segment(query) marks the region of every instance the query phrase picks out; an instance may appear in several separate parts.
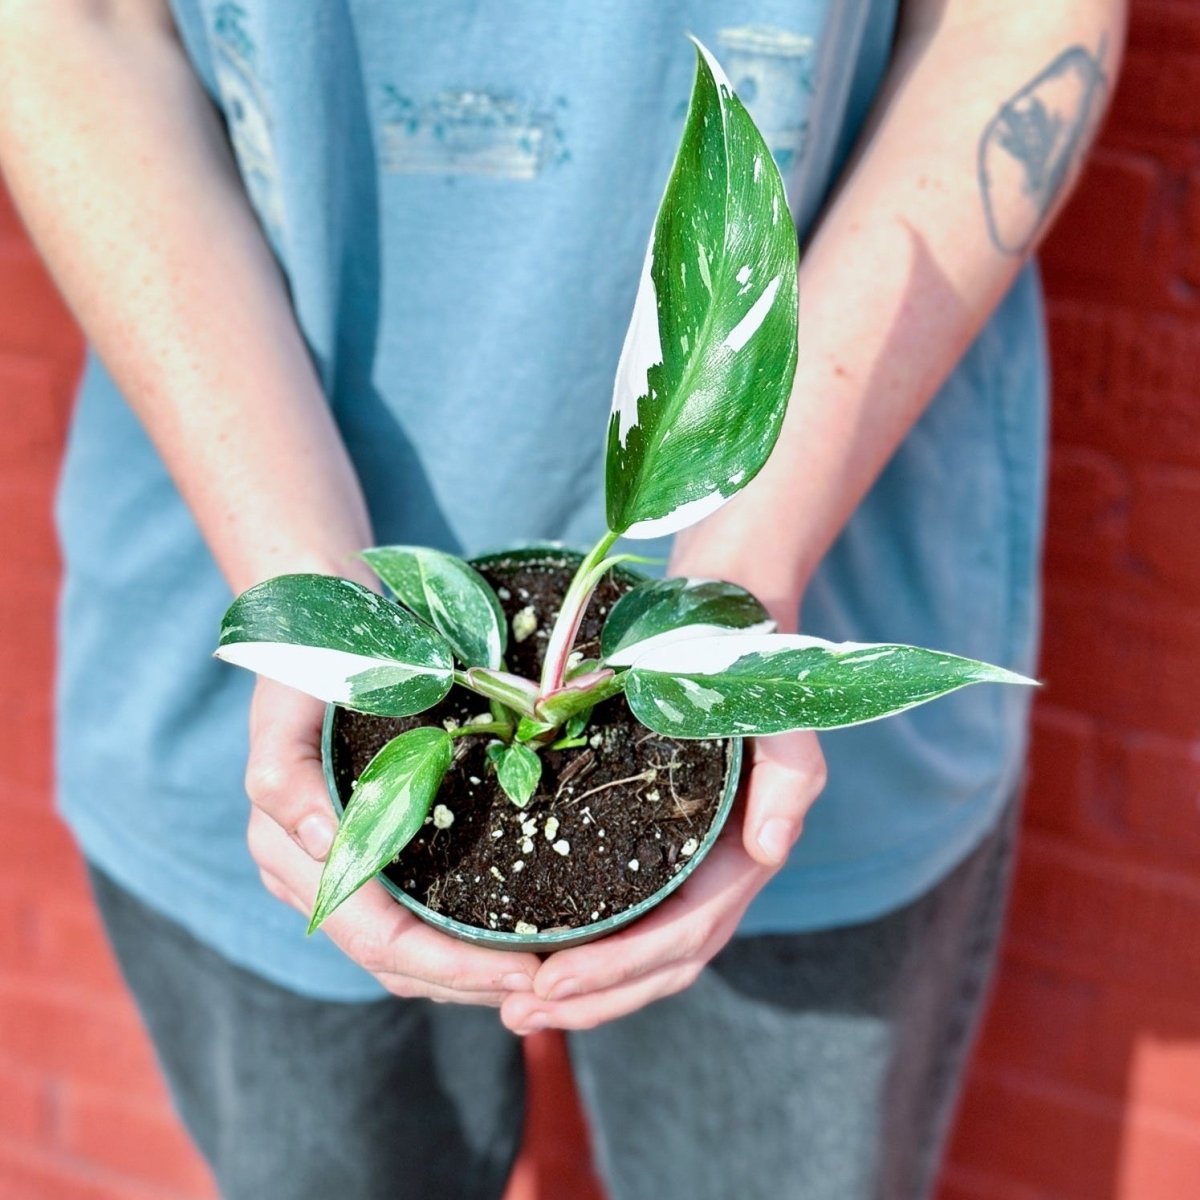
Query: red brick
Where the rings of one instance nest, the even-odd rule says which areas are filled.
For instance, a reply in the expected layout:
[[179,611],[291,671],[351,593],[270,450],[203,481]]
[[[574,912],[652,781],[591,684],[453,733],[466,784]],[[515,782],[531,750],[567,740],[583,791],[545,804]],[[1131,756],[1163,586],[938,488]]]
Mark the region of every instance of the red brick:
[[[998,1177],[993,1174],[967,1169],[952,1163],[944,1166],[935,1195],[937,1200],[1049,1200],[1044,1192],[1035,1193],[1026,1187]],[[997,1170],[1003,1169],[999,1164]]]
[[1200,466],[1200,404],[1196,403],[1197,368],[1200,357],[1200,321],[1155,313],[1124,311],[1051,299],[1050,307],[1052,360],[1054,369],[1056,438],[1060,443],[1095,448],[1119,461]]
[[44,686],[32,692],[20,692],[4,697],[0,704],[0,807],[25,808],[32,797],[38,797],[48,807],[53,770],[52,763],[52,719],[47,679]]
[[26,239],[25,231],[7,190],[0,181],[0,242],[9,242],[24,243]]
[[1045,702],[1108,721],[1124,729],[1150,731],[1189,741],[1200,735],[1200,688],[1197,684],[1196,664],[1200,662],[1200,613],[1188,606],[1172,604],[1160,597],[1156,603],[1132,602],[1128,597],[1108,595],[1102,587],[1091,592],[1078,587],[1057,587],[1051,582],[1046,591],[1044,652],[1039,674],[1045,683]]
[[1190,171],[1187,176],[1183,214],[1182,258],[1180,266],[1181,280],[1194,296],[1200,293],[1200,167]]
[[1109,1197],[1138,1200],[1194,1200],[1200,1173],[1200,1139],[1195,1128],[1136,1111],[1124,1114],[1119,1105],[1092,1099],[1065,1088],[1043,1087],[1010,1075],[975,1077],[966,1095],[951,1150],[953,1166],[985,1173],[1001,1164],[1006,1180],[1060,1200],[1105,1200]]
[[46,1079],[23,1071],[0,1067],[0,1139],[14,1141],[39,1142],[46,1143],[50,1137],[52,1124],[52,1108],[49,1083]]
[[1141,849],[1149,860],[1195,867],[1200,864],[1200,741],[1180,742],[1150,734],[1118,734],[1112,731],[1102,741],[1103,758],[1108,770],[1110,802],[1125,844]]
[[1195,98],[1200,92],[1200,52],[1193,47],[1179,45],[1174,38],[1181,33],[1190,42],[1194,36],[1190,20],[1182,17],[1169,23],[1171,34],[1162,33],[1153,38],[1152,44],[1142,44],[1140,36],[1127,52],[1114,105],[1113,122],[1122,126],[1165,131],[1176,135],[1191,136],[1195,130]]
[[1090,820],[1086,806],[1096,790],[1096,758],[1098,739],[1094,722],[1088,718],[1057,709],[1039,700],[1035,704],[1024,818],[1026,825],[1069,838],[1086,834]]
[[1079,187],[1062,214],[1054,234],[1048,238],[1042,255],[1048,284],[1059,297],[1104,301],[1118,295],[1124,305],[1143,299],[1156,300],[1165,295],[1169,279],[1156,248],[1154,210],[1162,182],[1161,168],[1153,160],[1100,148],[1093,153]]
[[0,441],[0,466],[7,470],[16,466],[27,466],[32,462],[41,467],[47,480],[57,473],[57,461],[65,438],[70,391],[65,379],[62,364],[43,356],[33,357],[6,355],[0,358],[0,392],[5,398],[6,423]]
[[503,1200],[548,1200],[552,1197],[568,1196],[575,1200],[602,1200],[603,1193],[590,1165],[591,1159],[585,1126],[571,1076],[564,1040],[559,1033],[546,1033],[527,1038],[524,1045],[528,1082],[527,1108],[522,1148]]
[[0,468],[0,560],[4,565],[4,574],[9,579],[23,580],[27,572],[33,572],[36,576],[58,571],[59,557],[51,514],[54,488],[53,478],[39,463],[33,462],[20,466]]
[[67,894],[86,899],[89,893],[78,850],[69,833],[58,817],[48,811],[48,804],[45,809],[30,811],[24,821],[9,822],[5,831],[5,877],[11,884],[28,888],[32,894],[47,892]]
[[161,1189],[147,1187],[134,1180],[116,1178],[99,1171],[87,1164],[75,1163],[39,1148],[5,1140],[0,1142],[0,1200],[196,1200],[192,1197],[166,1196]]
[[44,268],[32,250],[19,244],[15,246],[0,242],[0,353],[13,353],[43,357],[76,371],[82,359],[82,341],[69,313]]
[[1093,1102],[976,1073],[964,1095],[949,1154],[950,1164],[955,1168],[982,1173],[1001,1172],[1007,1181],[1033,1190],[1036,1194],[1049,1193],[1056,1200],[1096,1200],[1117,1194],[1112,1191],[1119,1165],[1123,1131],[1119,1105]]
[[1154,469],[1141,471],[1135,476],[1129,518],[1131,551],[1152,573],[1155,581],[1165,583],[1178,591],[1185,600],[1200,604],[1200,472]]
[[29,890],[0,875],[0,969],[6,969],[28,961],[35,948],[36,897]]
[[39,904],[35,919],[33,964],[38,971],[61,984],[108,996],[124,996],[124,984],[94,905],[90,902],[67,897],[48,896]]
[[1124,466],[1098,451],[1067,446],[1055,448],[1052,454],[1046,552],[1047,569],[1058,579],[1082,578],[1094,582],[1098,574],[1116,578],[1126,569],[1128,538],[1128,513],[1131,488]]
[[1190,1002],[1200,990],[1200,885],[1191,873],[1154,870],[1089,853],[1040,834],[1027,831],[1022,847],[1010,915],[1008,955],[1026,964],[1051,968],[1088,981],[1121,984],[1164,1001]]
[[130,1001],[103,1000],[71,992],[58,991],[39,982],[0,980],[0,1063],[9,1063],[28,1071],[103,1088],[154,1101],[163,1100],[165,1093],[151,1049]]
[[54,619],[55,589],[49,571],[45,577],[33,574],[21,576],[15,588],[0,569],[0,628],[6,631],[0,646],[0,676],[4,690],[20,694],[23,702],[30,696],[42,698],[49,694],[54,666]]
[[61,1146],[73,1157],[102,1166],[117,1175],[126,1176],[153,1187],[191,1196],[215,1196],[215,1189],[208,1170],[169,1107],[128,1101],[122,1094],[72,1086],[64,1089],[62,1100]]
[[1075,978],[1050,966],[1029,966],[1009,957],[1000,973],[974,1061],[984,1072],[1004,1071],[1046,1083],[1063,1085],[1132,1109],[1156,1112],[1200,1127],[1200,1001],[1163,1000],[1127,989],[1119,980],[1091,981]]

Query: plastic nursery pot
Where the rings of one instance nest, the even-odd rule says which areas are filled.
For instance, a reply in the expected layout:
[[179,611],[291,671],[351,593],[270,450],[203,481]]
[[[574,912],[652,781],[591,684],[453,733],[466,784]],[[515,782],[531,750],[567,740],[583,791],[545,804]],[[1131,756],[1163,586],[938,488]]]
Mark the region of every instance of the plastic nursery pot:
[[[428,908],[403,890],[383,871],[376,877],[397,901],[431,926],[458,939],[478,946],[527,950],[544,953],[586,943],[626,927],[656,907],[685,882],[711,850],[728,817],[736,796],[743,757],[742,738],[727,738],[726,771],[722,793],[711,823],[695,851],[659,889],[630,907],[599,920],[569,928],[555,928],[530,934],[486,928],[468,924]],[[506,561],[528,562],[556,559],[572,571],[582,557],[578,552],[553,544],[539,544],[482,555],[472,561],[476,566]],[[340,817],[344,808],[338,789],[333,760],[333,730],[338,706],[330,704],[326,709],[322,734],[322,757],[326,784],[332,804]],[[635,584],[646,577],[621,565],[613,572],[620,581]]]

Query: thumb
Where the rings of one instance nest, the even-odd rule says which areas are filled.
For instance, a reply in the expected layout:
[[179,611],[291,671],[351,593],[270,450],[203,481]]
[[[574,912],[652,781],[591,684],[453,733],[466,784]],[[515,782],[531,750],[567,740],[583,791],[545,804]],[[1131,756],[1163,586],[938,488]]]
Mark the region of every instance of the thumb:
[[743,828],[743,840],[746,851],[754,860],[767,867],[780,867],[800,834],[805,815],[824,786],[826,778],[825,762],[816,736],[812,731],[800,731],[767,738],[754,739],[751,750],[751,766]]
[[250,752],[246,774],[246,790],[253,804],[271,818],[314,859],[324,860],[336,830],[336,821],[326,793],[320,754],[321,723],[325,706],[321,702],[269,680],[259,680],[251,707]]

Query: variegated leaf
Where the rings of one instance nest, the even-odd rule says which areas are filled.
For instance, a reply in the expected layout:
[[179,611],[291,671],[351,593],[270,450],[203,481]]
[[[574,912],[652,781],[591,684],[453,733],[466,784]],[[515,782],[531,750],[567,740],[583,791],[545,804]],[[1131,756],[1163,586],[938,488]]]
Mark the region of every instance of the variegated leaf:
[[780,177],[768,147],[715,60],[698,42],[697,72],[684,134],[650,240],[632,318],[617,370],[607,444],[606,483],[607,517],[610,529],[635,539],[675,532],[711,513],[755,476],[775,445],[795,372],[797,329],[797,242]]
[[358,778],[326,860],[308,930],[311,934],[333,911],[394,858],[420,830],[452,759],[452,743],[448,733],[437,727],[417,727],[390,740],[371,760]]
[[399,716],[421,712],[443,698],[451,687],[453,663],[450,647],[440,635],[399,606],[355,582],[330,576],[297,574],[276,577],[255,585],[236,598],[222,620],[217,657],[331,702],[366,713]]
[[484,578],[465,561],[447,553],[422,547],[386,546],[363,551],[363,558],[403,604],[434,627],[447,639],[463,666],[499,668],[506,645],[507,623],[498,598]]
[[799,635],[750,635],[734,634],[667,646],[640,657],[627,674],[626,693],[632,711],[648,728],[674,737],[697,738],[775,734],[798,729],[829,729],[869,722],[905,710],[972,683],[1035,684],[1033,680],[995,666],[949,654],[904,645],[836,643]]
[[639,585],[620,598],[610,611],[602,631],[601,648],[606,664],[613,667],[630,665],[643,653],[675,642],[728,632],[766,633],[774,630],[775,624],[761,603],[750,593],[737,585],[721,581],[676,578],[648,581]]
[[542,773],[542,761],[535,751],[518,742],[507,745],[495,743],[488,747],[487,756],[496,769],[499,783],[506,794],[518,808],[525,808],[535,792]]

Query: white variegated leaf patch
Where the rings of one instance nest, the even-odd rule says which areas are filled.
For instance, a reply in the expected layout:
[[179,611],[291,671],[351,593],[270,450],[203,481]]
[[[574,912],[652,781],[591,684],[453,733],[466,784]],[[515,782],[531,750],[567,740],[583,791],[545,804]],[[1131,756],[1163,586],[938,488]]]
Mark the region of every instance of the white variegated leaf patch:
[[450,647],[441,635],[395,604],[353,581],[320,575],[288,575],[266,580],[238,596],[223,617],[216,656],[324,700],[367,713],[398,716],[420,712],[441,700],[451,687],[453,663]]
[[362,557],[404,605],[439,631],[451,645],[458,660],[466,667],[499,667],[505,650],[507,623],[498,599],[484,578],[468,563],[452,555],[428,548],[409,546],[385,546],[364,551]]
[[487,757],[496,770],[501,788],[517,807],[525,809],[535,792],[542,774],[542,761],[536,752],[519,741],[508,745],[494,743],[487,749]]
[[362,771],[356,783],[323,868],[309,928],[309,933],[402,850],[421,828],[452,758],[452,742],[445,730],[437,727],[418,727],[389,741]]
[[774,623],[764,607],[751,593],[736,585],[722,581],[675,578],[643,582],[621,597],[610,611],[602,631],[601,648],[606,664],[613,667],[628,666],[649,651],[678,642],[730,632],[765,633],[774,630]]
[[709,515],[755,476],[775,445],[795,371],[797,244],[778,171],[767,146],[712,55],[698,44],[697,74],[685,130],[650,241],[614,385],[606,461],[606,498],[609,529],[634,538],[649,538],[677,531]]
[[987,663],[908,645],[835,643],[800,635],[731,634],[660,647],[640,656],[625,679],[627,700],[638,720],[657,732],[683,738],[767,735],[802,729],[831,729],[868,722],[897,713],[976,682],[1034,685],[1033,680]]

